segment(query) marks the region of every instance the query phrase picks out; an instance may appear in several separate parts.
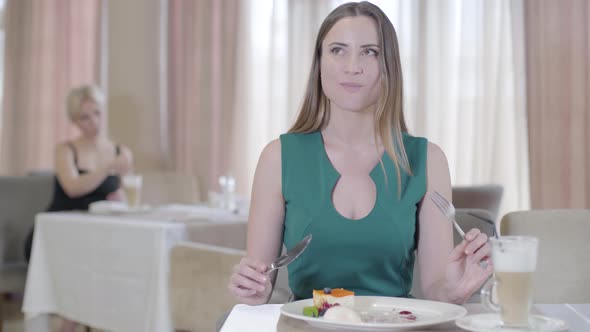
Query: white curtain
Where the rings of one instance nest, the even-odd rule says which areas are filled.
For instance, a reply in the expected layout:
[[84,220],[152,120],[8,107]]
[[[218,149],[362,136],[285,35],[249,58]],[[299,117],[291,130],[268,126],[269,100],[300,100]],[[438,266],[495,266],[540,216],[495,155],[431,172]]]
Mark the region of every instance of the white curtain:
[[504,195],[500,215],[506,212],[530,207],[526,112],[523,1],[501,0],[491,1],[479,0],[414,1],[413,0],[387,1],[392,7],[383,7],[398,30],[405,82],[406,113],[409,127],[413,134],[426,137],[441,146],[448,158],[453,185],[464,185],[496,183],[504,186]]
[[[501,213],[529,207],[529,183],[525,99],[524,49],[522,1],[500,0],[495,1],[475,0],[380,0],[375,2],[392,21],[397,30],[404,73],[406,116],[412,134],[426,137],[441,146],[448,156],[453,185],[496,183],[504,186],[504,198]],[[347,1],[313,0],[250,0],[243,3],[240,43],[241,61],[238,65],[236,112],[236,139],[232,153],[233,167],[242,193],[248,193],[259,153],[265,144],[287,130],[294,119],[299,106],[309,71],[315,35],[323,19],[336,6]]]
[[290,1],[284,0],[245,0],[241,3],[238,44],[239,52],[235,86],[236,96],[234,109],[234,135],[231,154],[230,171],[236,178],[237,191],[245,195],[249,195],[255,169],[259,155],[266,144],[288,130],[289,126],[293,122],[304,91],[311,64],[314,39],[322,21],[334,6],[331,1],[305,0]]

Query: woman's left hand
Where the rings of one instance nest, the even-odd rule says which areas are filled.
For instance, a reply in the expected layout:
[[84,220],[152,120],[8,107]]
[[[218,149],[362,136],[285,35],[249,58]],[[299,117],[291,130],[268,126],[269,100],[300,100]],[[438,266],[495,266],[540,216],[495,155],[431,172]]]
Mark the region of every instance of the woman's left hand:
[[456,300],[455,303],[463,303],[476,291],[480,288],[493,272],[493,266],[490,257],[491,247],[488,241],[488,237],[478,229],[471,229],[465,236],[463,241],[452,250],[450,254],[446,270],[446,275],[447,285],[450,297]]
[[112,201],[125,201],[126,199],[124,192],[120,189],[113,192],[109,193],[106,197],[107,200]]

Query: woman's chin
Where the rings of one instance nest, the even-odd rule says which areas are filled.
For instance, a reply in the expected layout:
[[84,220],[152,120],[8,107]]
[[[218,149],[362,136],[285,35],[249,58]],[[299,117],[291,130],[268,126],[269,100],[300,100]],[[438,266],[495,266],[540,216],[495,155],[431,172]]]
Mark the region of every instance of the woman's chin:
[[95,139],[99,137],[100,135],[100,131],[96,130],[97,131],[88,131],[82,132],[82,136],[88,139]]
[[343,102],[331,102],[341,110],[348,112],[363,113],[369,111],[369,112],[375,110],[376,103],[364,100],[347,100]]

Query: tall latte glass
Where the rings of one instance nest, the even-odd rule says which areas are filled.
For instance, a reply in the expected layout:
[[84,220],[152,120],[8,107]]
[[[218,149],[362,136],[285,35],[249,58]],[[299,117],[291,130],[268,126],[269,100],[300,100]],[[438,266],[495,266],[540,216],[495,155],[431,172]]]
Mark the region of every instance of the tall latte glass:
[[[484,306],[491,311],[499,312],[501,316],[502,326],[509,327],[530,327],[529,315],[532,304],[533,288],[532,281],[537,262],[538,238],[523,236],[503,236],[498,239],[494,238],[490,239],[492,250],[492,259],[494,266],[494,279],[484,286],[481,299]],[[497,303],[492,296],[494,287],[497,295]]]
[[135,174],[127,174],[122,177],[122,186],[125,192],[128,206],[131,207],[139,207],[141,203],[141,195],[143,179],[141,175]]

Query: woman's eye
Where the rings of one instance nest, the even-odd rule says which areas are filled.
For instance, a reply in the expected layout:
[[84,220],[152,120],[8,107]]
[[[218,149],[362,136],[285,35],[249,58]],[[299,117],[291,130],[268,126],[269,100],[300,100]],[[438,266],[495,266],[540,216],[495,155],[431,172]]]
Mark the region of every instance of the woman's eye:
[[334,54],[342,54],[343,52],[342,48],[338,47],[335,47],[331,49],[330,52]]
[[371,49],[365,49],[364,51],[363,49],[362,55],[377,56],[379,54],[377,50]]

